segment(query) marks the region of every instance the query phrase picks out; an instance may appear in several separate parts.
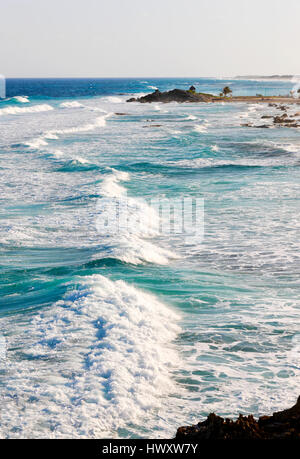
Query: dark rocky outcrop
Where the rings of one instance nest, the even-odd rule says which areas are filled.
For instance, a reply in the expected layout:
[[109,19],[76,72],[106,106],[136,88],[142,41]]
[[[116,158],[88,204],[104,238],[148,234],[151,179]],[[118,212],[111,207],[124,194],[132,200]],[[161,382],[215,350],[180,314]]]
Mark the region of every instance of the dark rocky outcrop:
[[132,98],[127,100],[127,102],[138,102],[143,103],[160,102],[164,103],[175,102],[183,103],[184,102],[208,102],[212,100],[214,96],[207,94],[197,93],[192,91],[188,91],[179,89],[174,89],[174,90],[163,92],[161,92],[158,90],[150,94],[143,96],[139,98]]
[[175,89],[164,92],[159,91],[158,89],[154,92],[141,97],[134,98],[134,96],[126,101],[129,102],[138,102],[143,103],[160,102],[164,103],[175,102],[181,103],[188,102],[224,102],[228,103],[237,102],[261,102],[268,103],[269,107],[274,107],[279,110],[286,111],[287,107],[282,104],[300,104],[299,100],[289,96],[275,96],[263,97],[262,95],[250,96],[234,96],[226,97],[226,95],[222,93],[218,96],[206,93],[196,92],[195,88],[191,87],[189,90]]
[[299,127],[299,124],[296,122],[297,120],[289,118],[287,114],[283,114],[282,116],[275,116],[273,119],[274,124],[284,127]]
[[212,413],[208,417],[205,421],[192,426],[180,427],[177,431],[176,440],[200,441],[203,440],[249,440],[256,439],[263,440],[274,439],[279,440],[296,439],[300,440],[300,396],[296,404],[291,408],[280,412],[276,412],[271,416],[262,416],[256,421],[252,415],[246,416],[240,415],[236,421],[229,419],[224,419]]

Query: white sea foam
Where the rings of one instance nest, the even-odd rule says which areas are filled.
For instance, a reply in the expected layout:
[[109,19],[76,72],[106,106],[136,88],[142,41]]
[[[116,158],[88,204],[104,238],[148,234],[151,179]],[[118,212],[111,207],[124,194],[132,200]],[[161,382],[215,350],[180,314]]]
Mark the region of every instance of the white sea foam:
[[119,197],[125,193],[126,189],[119,184],[120,181],[126,181],[130,180],[130,176],[128,173],[121,171],[116,170],[112,168],[112,170],[111,168],[112,174],[110,174],[106,177],[103,180],[101,184],[100,191],[101,195],[107,197]]
[[148,88],[150,89],[157,90],[159,89],[155,86],[153,86],[149,85]]
[[42,146],[46,146],[47,144],[46,140],[55,140],[59,138],[59,136],[64,135],[73,134],[92,131],[99,127],[104,127],[106,124],[106,119],[113,114],[111,112],[96,118],[93,122],[82,125],[63,129],[59,129],[51,130],[46,132],[41,136],[35,139],[25,142],[25,146],[26,145],[31,148],[36,149]]
[[259,104],[251,104],[250,106],[249,104],[248,111],[251,112],[256,111],[261,108],[261,105]]
[[154,106],[153,104],[153,109],[156,111],[161,111],[161,106],[157,104],[155,104]]
[[52,153],[53,156],[59,158],[63,157],[64,155],[64,153],[60,150],[54,150]]
[[[160,435],[169,434],[173,431],[160,415],[161,408],[165,417],[170,407],[167,397],[177,390],[170,373],[179,362],[179,358],[172,343],[179,331],[177,323],[179,316],[151,295],[122,281],[112,281],[100,275],[94,275],[79,279],[80,284],[78,288],[69,292],[64,300],[26,320],[25,315],[20,323],[16,317],[13,325],[2,319],[1,326],[10,330],[7,364],[7,392],[2,394],[3,415],[0,427],[1,437],[38,438],[42,437],[69,438],[118,436],[118,429],[126,428],[137,434],[136,425],[143,425],[150,430],[156,425],[160,427]],[[22,353],[17,352],[22,341]]]
[[29,147],[30,148],[35,149],[39,149],[40,147],[48,145],[48,143],[43,139],[45,138],[40,137],[39,138],[33,139],[32,140],[25,143],[25,145]]
[[58,135],[53,132],[46,132],[48,133],[44,134],[43,138],[51,140],[56,140],[58,139]]
[[212,145],[211,148],[212,151],[217,152],[220,150],[220,149],[218,145]]
[[277,166],[283,164],[287,164],[287,161],[280,156],[278,157],[273,157],[252,158],[230,159],[226,160],[211,158],[198,158],[187,160],[181,160],[171,163],[179,167],[194,168],[218,167],[227,166],[238,166],[253,167],[257,166],[264,167],[270,166],[268,167]]
[[20,115],[28,113],[46,112],[47,111],[54,110],[54,109],[51,105],[47,104],[39,104],[41,105],[36,105],[28,107],[9,106],[2,109],[0,109],[0,115]]
[[60,104],[60,107],[65,108],[80,108],[85,107],[82,104],[77,101],[66,101],[68,102],[64,102]]
[[102,98],[102,101],[114,104],[122,103],[124,101],[120,98],[115,96],[110,96]]
[[72,160],[74,161],[81,164],[90,164],[90,161],[85,158],[78,156],[77,156]]
[[92,111],[99,112],[106,114],[107,114],[109,113],[105,110],[99,107],[87,105],[84,106],[84,107]]
[[300,153],[300,144],[294,143],[280,142],[268,141],[264,143],[269,146],[278,149],[282,149],[288,152],[289,153]]
[[194,115],[188,115],[186,119],[187,120],[197,120],[197,117]]
[[207,131],[207,126],[204,124],[198,124],[194,126],[194,130],[199,133],[206,133]]
[[107,111],[97,106],[85,105],[77,101],[67,101],[60,104],[60,107],[65,108],[80,108],[87,109],[93,111],[100,112],[105,114],[109,113]]
[[92,131],[98,127],[104,127],[106,124],[106,118],[112,114],[106,114],[108,115],[101,116],[96,118],[93,122],[85,124],[85,125],[62,129],[49,131],[46,135],[46,136],[53,135],[59,136],[60,135],[69,134]]

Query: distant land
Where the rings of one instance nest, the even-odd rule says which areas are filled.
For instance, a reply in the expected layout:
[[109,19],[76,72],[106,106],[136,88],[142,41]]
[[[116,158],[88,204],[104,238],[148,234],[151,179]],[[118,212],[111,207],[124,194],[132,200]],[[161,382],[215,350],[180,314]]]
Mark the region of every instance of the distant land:
[[298,75],[271,75],[267,76],[255,75],[246,75],[242,76],[236,76],[235,79],[252,80],[258,80],[262,79],[267,80],[289,80],[293,79],[293,78]]

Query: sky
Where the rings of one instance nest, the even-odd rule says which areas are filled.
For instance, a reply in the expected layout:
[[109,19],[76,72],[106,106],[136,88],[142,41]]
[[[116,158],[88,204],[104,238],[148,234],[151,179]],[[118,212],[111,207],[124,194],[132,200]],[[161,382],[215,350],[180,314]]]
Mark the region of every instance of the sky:
[[0,73],[7,77],[202,77],[209,76],[224,77],[240,75],[300,74],[300,62],[298,56],[298,47],[300,40],[300,0],[98,0],[0,0]]

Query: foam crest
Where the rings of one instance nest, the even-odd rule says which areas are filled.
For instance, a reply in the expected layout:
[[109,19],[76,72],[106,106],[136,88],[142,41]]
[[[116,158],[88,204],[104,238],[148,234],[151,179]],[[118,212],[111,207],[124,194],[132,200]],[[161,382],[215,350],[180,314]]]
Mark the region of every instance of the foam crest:
[[178,258],[171,252],[152,243],[134,235],[127,236],[121,235],[118,239],[118,243],[114,246],[111,247],[111,256],[124,262],[136,265],[142,264],[146,262],[149,263],[161,265],[167,265],[171,259]]
[[228,159],[228,160],[209,158],[197,158],[189,160],[181,160],[174,162],[169,162],[179,167],[196,168],[218,167],[227,166],[260,167],[269,167],[283,165],[288,165],[298,161],[297,158],[292,159],[288,162],[285,157],[283,160],[281,156],[275,157],[250,158]]
[[[98,199],[96,225],[99,233],[106,238],[106,247],[109,247],[109,256],[119,259],[127,263],[139,264],[144,262],[162,264],[167,264],[170,259],[177,258],[175,254],[147,240],[159,235],[159,224],[160,220],[156,211],[144,200],[127,196],[126,189],[118,182],[123,181],[128,181],[130,177],[129,173],[117,171],[112,168],[112,174],[108,175],[103,181],[99,189],[102,199]],[[109,226],[106,226],[105,222],[109,222]]]
[[60,107],[65,108],[80,108],[85,107],[82,104],[77,101],[67,101],[69,102],[64,102],[60,104]]
[[104,115],[96,118],[94,122],[85,124],[85,125],[62,129],[54,130],[47,131],[46,133],[39,137],[30,141],[26,142],[25,145],[31,148],[36,149],[42,146],[47,146],[47,140],[55,140],[59,139],[59,136],[64,135],[73,134],[92,131],[99,127],[104,127],[106,124],[106,120],[112,113],[108,113]]
[[48,104],[39,104],[41,105],[36,105],[29,107],[25,107],[11,106],[1,109],[0,110],[0,115],[19,115],[29,113],[46,112],[52,110],[54,110],[54,108]]
[[197,120],[197,117],[194,115],[191,115],[187,116],[186,120]]
[[207,126],[204,124],[197,124],[196,126],[195,124],[194,130],[199,133],[206,133],[207,131]]
[[44,140],[45,139],[41,137],[32,140],[25,143],[25,145],[32,149],[39,149],[40,147],[48,145],[48,143]]
[[[79,279],[80,284],[78,288],[69,292],[64,300],[30,318],[25,328],[17,322],[14,335],[10,338],[11,348],[7,372],[9,376],[8,392],[4,396],[5,416],[1,421],[0,431],[2,436],[27,438],[31,437],[38,438],[51,436],[59,438],[118,436],[118,429],[126,428],[137,434],[135,425],[142,424],[151,428],[160,423],[161,434],[170,432],[170,426],[159,417],[160,408],[164,413],[168,410],[166,397],[175,392],[176,388],[170,373],[179,359],[173,341],[180,330],[177,324],[179,316],[153,296],[120,280],[112,281],[99,274]],[[22,340],[22,355],[14,350]],[[47,371],[43,370],[42,360],[47,362]],[[13,325],[2,321],[4,327]]]
[[101,195],[107,197],[118,197],[123,195],[126,191],[127,190],[118,183],[121,181],[126,181],[130,180],[130,176],[128,173],[112,169],[112,174],[111,174],[104,178],[104,179],[101,185],[100,190]]
[[77,133],[84,132],[92,131],[98,127],[104,127],[106,124],[106,118],[111,115],[109,114],[102,116],[96,118],[94,122],[85,124],[85,125],[68,128],[57,130],[53,130],[48,132],[46,135],[52,134],[53,135],[59,136],[60,135]]
[[121,98],[114,96],[109,96],[102,99],[105,102],[116,104],[121,103],[123,102]]
[[18,102],[23,103],[28,103],[29,101],[28,96],[16,96],[12,98]]

